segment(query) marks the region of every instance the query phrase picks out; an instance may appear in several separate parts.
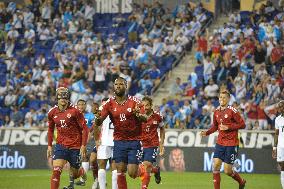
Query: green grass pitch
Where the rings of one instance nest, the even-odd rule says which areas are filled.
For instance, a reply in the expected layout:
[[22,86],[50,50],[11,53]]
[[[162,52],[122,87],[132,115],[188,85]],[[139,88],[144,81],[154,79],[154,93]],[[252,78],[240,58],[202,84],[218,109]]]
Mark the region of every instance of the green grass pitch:
[[[49,180],[51,172],[47,170],[0,170],[0,189],[49,189]],[[212,178],[212,174],[208,173],[184,173],[162,172],[162,184],[158,185],[154,182],[154,176],[150,184],[149,189],[213,189]],[[246,189],[281,189],[279,175],[275,174],[241,174],[247,181],[247,185]],[[223,174],[221,176],[221,189],[237,189],[238,187],[237,183],[227,176]],[[133,180],[128,177],[128,189],[140,189],[140,180],[138,179]],[[61,183],[60,188],[61,188],[68,183],[68,171],[63,171],[61,178]],[[76,188],[87,189],[91,189],[91,187],[93,180],[91,176],[91,172],[89,172],[88,177],[87,185],[83,187],[78,185]],[[112,188],[111,187],[111,176],[108,172],[107,179],[108,185],[108,189]]]

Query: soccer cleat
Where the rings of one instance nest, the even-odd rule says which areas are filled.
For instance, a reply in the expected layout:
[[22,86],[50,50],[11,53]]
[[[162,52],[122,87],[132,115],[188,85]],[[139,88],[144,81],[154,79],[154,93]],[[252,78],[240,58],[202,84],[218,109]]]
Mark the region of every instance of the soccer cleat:
[[160,184],[161,181],[160,168],[158,165],[157,168],[158,169],[157,173],[154,174],[155,178],[155,182],[158,184]]
[[75,184],[79,186],[85,186],[86,185],[85,181],[82,181],[80,180],[75,183]]
[[239,183],[239,189],[245,189],[246,182],[247,181],[243,179],[243,181],[240,185]]
[[[81,176],[81,179],[80,179],[81,181],[86,182],[87,179],[87,173],[84,171],[84,174]],[[82,180],[81,180],[82,179]]]
[[63,189],[74,189],[74,187],[70,185],[68,186],[63,187]]

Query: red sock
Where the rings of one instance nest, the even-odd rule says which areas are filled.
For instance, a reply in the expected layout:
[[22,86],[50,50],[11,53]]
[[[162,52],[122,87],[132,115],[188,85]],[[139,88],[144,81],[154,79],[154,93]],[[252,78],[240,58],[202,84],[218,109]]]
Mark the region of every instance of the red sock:
[[98,179],[98,167],[97,162],[96,162],[92,164],[91,167],[93,173],[94,181],[97,177]]
[[60,184],[60,176],[62,171],[62,167],[58,166],[54,166],[56,167],[53,167],[53,170],[51,178],[51,182],[50,189],[58,189]]
[[151,173],[157,173],[158,171],[158,167],[154,166],[152,166],[152,169]]
[[118,189],[127,189],[127,186],[126,177],[124,173],[117,173],[117,183]]
[[144,189],[147,189],[150,182],[150,181],[151,176],[150,173],[145,172],[144,175],[142,182],[142,187],[140,188]]
[[233,171],[232,175],[230,176],[240,184],[244,183],[243,182],[243,180],[238,173]]
[[213,171],[213,177],[214,189],[220,189],[220,181],[221,183],[220,171]]

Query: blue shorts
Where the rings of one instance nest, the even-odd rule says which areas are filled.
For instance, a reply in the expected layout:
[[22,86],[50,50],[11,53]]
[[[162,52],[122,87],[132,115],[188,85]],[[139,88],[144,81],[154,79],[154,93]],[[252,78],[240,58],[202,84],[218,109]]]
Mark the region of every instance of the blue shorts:
[[157,155],[158,153],[157,154],[158,150],[158,147],[151,147],[147,148],[143,148],[143,154],[142,161],[147,161],[152,163],[156,162]]
[[140,141],[120,141],[114,140],[113,161],[114,159],[116,163],[118,163],[123,162],[127,164],[139,164],[139,159],[141,159],[142,154],[141,145]]
[[97,152],[96,144],[93,148],[92,152],[94,153],[98,153]]
[[70,166],[76,169],[79,169],[81,164],[81,160],[80,151],[79,149],[69,149],[59,144],[56,144],[54,149],[53,160],[59,159],[63,159],[69,162]]
[[224,146],[217,144],[216,144],[213,158],[218,158],[222,160],[224,162],[228,164],[234,164],[235,161],[237,157],[238,153],[238,148],[240,147],[236,146]]
[[87,155],[89,156],[92,152],[97,153],[96,148],[95,142],[94,141],[90,141],[87,145],[86,147],[87,151]]

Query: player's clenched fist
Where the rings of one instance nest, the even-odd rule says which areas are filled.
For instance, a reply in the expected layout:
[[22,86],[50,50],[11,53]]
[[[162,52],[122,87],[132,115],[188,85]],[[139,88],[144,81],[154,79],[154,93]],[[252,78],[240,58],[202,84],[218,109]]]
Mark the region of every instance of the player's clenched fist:
[[47,153],[47,158],[53,157],[52,156],[52,147],[50,146],[48,146]]

